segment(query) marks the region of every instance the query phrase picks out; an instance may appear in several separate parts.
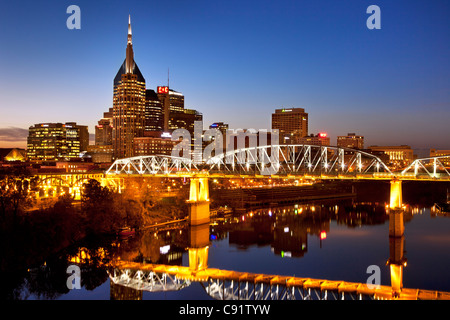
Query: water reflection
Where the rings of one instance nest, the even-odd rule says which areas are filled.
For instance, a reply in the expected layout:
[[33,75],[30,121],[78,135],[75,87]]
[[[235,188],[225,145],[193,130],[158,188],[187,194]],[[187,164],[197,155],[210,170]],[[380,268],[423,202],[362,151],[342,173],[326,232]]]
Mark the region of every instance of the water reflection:
[[[228,241],[227,247],[237,249],[243,257],[257,248],[264,249],[267,261],[271,258],[266,254],[281,258],[291,258],[302,262],[310,253],[317,255],[317,248],[311,248],[311,239],[317,239],[322,247],[322,243],[328,241],[335,228],[345,227],[349,231],[370,226],[386,226],[386,233],[380,235],[390,252],[385,257],[391,273],[392,288],[399,293],[403,287],[403,272],[406,265],[405,244],[405,236],[389,237],[387,231],[389,215],[384,203],[354,203],[351,199],[338,201],[326,201],[279,207],[255,209],[244,214],[219,216],[209,225],[198,226],[194,228],[182,223],[143,231],[129,238],[113,238],[91,239],[65,250],[58,255],[48,259],[40,266],[17,273],[7,279],[7,285],[2,287],[2,297],[8,299],[55,299],[68,297],[75,293],[66,287],[67,267],[73,263],[81,267],[81,284],[83,292],[89,291],[98,292],[99,299],[143,299],[143,290],[117,284],[111,280],[111,262],[130,262],[148,265],[182,266],[189,268],[191,272],[204,270],[211,265],[210,254],[214,253],[213,268],[219,268],[217,254],[218,250],[215,246]],[[182,280],[178,283],[172,282],[170,288],[168,279],[154,279],[160,286],[155,291],[164,292],[189,287],[189,279]],[[407,207],[402,218],[407,225],[415,216],[425,213],[424,207]],[[430,217],[437,217],[444,214],[431,210]],[[98,289],[108,284],[109,292]],[[190,298],[204,299],[203,295]],[[227,253],[220,252],[220,256]],[[248,268],[247,272],[254,272]]]

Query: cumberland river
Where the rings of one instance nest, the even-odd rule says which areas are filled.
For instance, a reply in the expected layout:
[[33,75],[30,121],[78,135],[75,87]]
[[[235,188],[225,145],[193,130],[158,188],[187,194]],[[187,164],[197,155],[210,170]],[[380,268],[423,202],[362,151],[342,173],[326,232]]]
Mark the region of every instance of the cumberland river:
[[[129,261],[138,263],[189,266],[189,249],[207,243],[205,262],[209,268],[264,274],[292,276],[365,283],[370,275],[368,271],[369,266],[379,267],[381,285],[390,285],[390,269],[387,263],[392,253],[392,242],[389,237],[389,218],[384,201],[350,198],[295,203],[283,206],[267,206],[249,209],[245,212],[216,216],[208,227],[194,229],[183,223],[144,230],[132,236],[120,238],[115,237],[85,241],[63,251],[53,257],[42,257],[42,264],[9,274],[1,289],[2,298],[13,299],[82,299],[86,300],[135,299],[194,299],[203,300],[212,299],[201,282],[191,282],[173,290],[158,292],[141,291],[114,284],[106,266],[112,261]],[[406,266],[403,272],[403,288],[450,291],[448,247],[450,243],[450,217],[435,211],[429,203],[408,205],[404,213],[405,233],[401,240],[402,256]],[[69,290],[67,286],[67,268],[71,265],[80,266],[80,289]]]

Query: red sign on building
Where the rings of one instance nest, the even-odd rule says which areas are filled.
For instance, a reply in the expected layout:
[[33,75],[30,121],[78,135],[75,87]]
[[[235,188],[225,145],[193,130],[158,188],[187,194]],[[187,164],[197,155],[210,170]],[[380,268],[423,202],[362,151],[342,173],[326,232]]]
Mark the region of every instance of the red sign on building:
[[160,94],[165,94],[169,93],[169,87],[167,86],[158,86],[157,89],[157,93]]

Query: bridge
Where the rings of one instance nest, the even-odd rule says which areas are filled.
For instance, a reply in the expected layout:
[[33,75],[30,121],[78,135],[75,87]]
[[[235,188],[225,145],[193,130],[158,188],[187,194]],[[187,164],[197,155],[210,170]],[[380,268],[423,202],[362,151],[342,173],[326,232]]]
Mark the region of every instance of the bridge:
[[208,178],[253,178],[320,180],[382,180],[391,181],[390,206],[395,217],[395,209],[401,210],[403,206],[402,199],[402,181],[450,181],[450,173],[442,162],[445,157],[441,157],[418,159],[402,171],[394,172],[378,157],[372,154],[358,150],[337,147],[306,145],[268,145],[255,147],[239,149],[218,154],[208,158],[200,163],[189,158],[161,155],[141,156],[116,160],[104,174],[108,177],[151,176],[156,177],[183,177],[190,178],[190,220],[192,224],[201,224],[209,222],[209,197]]
[[106,175],[145,175],[169,177],[190,177],[205,176],[213,178],[227,177],[296,178],[344,179],[425,180],[450,180],[450,173],[446,168],[442,161],[450,156],[417,159],[402,171],[394,172],[378,157],[372,154],[359,150],[338,147],[307,145],[268,145],[263,146],[239,149],[223,153],[207,158],[201,162],[192,160],[191,158],[162,155],[141,156],[121,159],[116,160],[106,172]]
[[[143,264],[127,261],[114,261],[109,265],[110,269],[109,273],[112,283],[149,291],[179,290],[195,282],[201,282],[208,294],[215,299],[406,299],[450,299],[450,293],[404,288],[402,283],[405,260],[403,256],[404,234],[402,191],[402,181],[450,181],[450,174],[443,163],[444,157],[417,159],[402,171],[394,172],[377,156],[358,150],[334,147],[306,145],[274,145],[240,149],[216,155],[200,162],[187,158],[162,155],[141,156],[116,160],[105,173],[105,178],[119,179],[129,177],[159,177],[190,178],[189,211],[189,225],[195,231],[191,236],[191,244],[189,248],[189,266],[176,266]],[[208,182],[210,178],[244,178],[323,180],[385,180],[391,183],[389,214],[389,238],[390,256],[388,262],[391,274],[391,286],[371,286],[361,283],[276,275],[257,274],[209,268],[207,262],[209,243],[209,225],[210,219]]]

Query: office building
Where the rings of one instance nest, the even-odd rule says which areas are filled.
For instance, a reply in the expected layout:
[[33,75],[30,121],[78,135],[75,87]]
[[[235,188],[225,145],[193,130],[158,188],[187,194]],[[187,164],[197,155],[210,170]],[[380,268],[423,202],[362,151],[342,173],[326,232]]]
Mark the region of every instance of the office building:
[[111,145],[113,144],[112,140],[113,130],[113,108],[109,108],[109,111],[104,113],[104,114],[103,118],[98,121],[98,123],[95,128],[95,145],[100,146]]
[[364,137],[362,136],[357,135],[354,133],[348,133],[348,135],[346,136],[338,136],[337,139],[337,146],[339,147],[355,149],[364,149]]
[[315,135],[313,134],[308,135],[310,136],[301,137],[303,138],[298,138],[296,144],[310,145],[321,146],[330,146],[330,139],[327,134],[328,133],[320,133]]
[[133,152],[134,148],[133,143],[135,137],[140,137],[144,136],[145,126],[145,101],[146,93],[145,80],[134,60],[132,40],[131,22],[129,18],[127,44],[125,60],[119,69],[114,80],[113,113],[113,139],[114,155],[115,159],[133,156]]
[[399,146],[370,146],[369,149],[373,151],[381,151],[389,156],[389,165],[398,168],[405,166],[411,163],[415,158],[413,151],[410,146],[404,145]]
[[160,135],[156,132],[146,137],[138,137],[134,138],[134,152],[135,156],[156,155],[171,155],[174,146],[180,142],[178,141],[172,141],[170,135]]
[[185,129],[189,131],[191,135],[194,133],[194,121],[203,121],[203,115],[198,111],[191,109],[186,109],[184,103],[185,99],[183,94],[167,87],[157,87],[157,95],[162,104],[163,120],[163,132],[172,132],[177,129]]
[[[434,149],[430,149],[430,157],[439,157],[450,156],[450,150],[444,150]],[[442,163],[446,166],[450,166],[450,158],[442,158],[441,160],[440,158],[441,163]]]
[[30,161],[43,162],[50,161],[65,160],[73,158],[79,158],[82,150],[82,143],[86,143],[85,137],[87,130],[87,126],[80,126],[73,122],[63,124],[61,123],[48,123],[36,124],[30,127],[27,142],[27,156]]
[[303,108],[284,108],[280,109],[276,109],[274,114],[272,112],[272,122],[271,129],[278,129],[279,131],[280,144],[299,144],[299,139],[308,135],[308,115]]
[[145,105],[145,132],[162,132],[164,127],[164,120],[163,105],[157,94],[154,90],[148,89],[146,90]]

